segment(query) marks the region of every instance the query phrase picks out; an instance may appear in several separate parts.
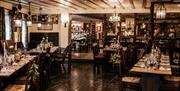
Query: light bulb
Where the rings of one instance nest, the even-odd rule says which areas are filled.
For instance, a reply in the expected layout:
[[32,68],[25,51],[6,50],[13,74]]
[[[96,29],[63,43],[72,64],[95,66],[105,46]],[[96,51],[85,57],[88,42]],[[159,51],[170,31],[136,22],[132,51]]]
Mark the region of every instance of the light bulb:
[[19,19],[16,19],[15,22],[15,26],[17,27],[21,27],[22,23],[23,22]]
[[37,26],[40,27],[41,27],[41,23],[38,23]]
[[28,27],[32,26],[32,21],[27,21],[27,26],[30,26]]

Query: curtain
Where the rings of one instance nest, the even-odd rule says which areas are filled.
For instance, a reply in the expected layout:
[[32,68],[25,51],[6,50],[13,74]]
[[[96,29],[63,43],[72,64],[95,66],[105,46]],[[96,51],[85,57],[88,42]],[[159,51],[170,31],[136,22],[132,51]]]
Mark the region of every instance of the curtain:
[[6,15],[5,18],[5,33],[6,31],[5,38],[7,40],[12,40],[12,27],[11,20],[12,18],[8,15]]
[[24,48],[27,48],[27,39],[28,31],[27,22],[28,21],[24,20],[22,22],[22,30],[21,34],[22,38],[22,43]]

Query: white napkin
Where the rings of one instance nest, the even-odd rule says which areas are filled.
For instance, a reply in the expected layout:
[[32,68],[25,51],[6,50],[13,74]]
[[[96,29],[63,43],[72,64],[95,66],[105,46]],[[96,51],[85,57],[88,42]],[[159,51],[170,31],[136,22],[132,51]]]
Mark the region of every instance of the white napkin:
[[4,66],[1,70],[1,72],[13,72],[15,70],[13,69],[9,69],[5,67]]
[[161,62],[160,65],[170,65],[170,63],[165,63]]
[[160,68],[159,66],[159,70],[172,70],[169,68],[165,68],[161,66]]

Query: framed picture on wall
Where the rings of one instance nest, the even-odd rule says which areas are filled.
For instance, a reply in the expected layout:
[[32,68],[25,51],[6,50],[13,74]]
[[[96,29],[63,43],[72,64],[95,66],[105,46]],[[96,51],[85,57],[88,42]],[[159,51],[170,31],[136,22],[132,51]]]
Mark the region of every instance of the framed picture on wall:
[[52,32],[53,28],[53,24],[51,23],[47,23],[49,24],[41,24],[41,27],[38,27],[38,30],[43,30],[41,31],[46,30],[51,30]]
[[51,21],[50,19],[50,21],[54,24],[58,24],[58,18],[59,20],[58,15],[54,15],[56,14],[50,16]]
[[32,15],[32,23],[38,23],[38,16],[36,15]]

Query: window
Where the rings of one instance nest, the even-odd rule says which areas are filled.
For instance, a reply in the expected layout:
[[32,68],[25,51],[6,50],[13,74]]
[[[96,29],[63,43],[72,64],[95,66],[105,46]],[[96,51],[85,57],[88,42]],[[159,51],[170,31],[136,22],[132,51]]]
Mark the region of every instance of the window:
[[12,34],[11,21],[11,17],[7,15],[5,17],[5,39],[8,40],[12,40]]

